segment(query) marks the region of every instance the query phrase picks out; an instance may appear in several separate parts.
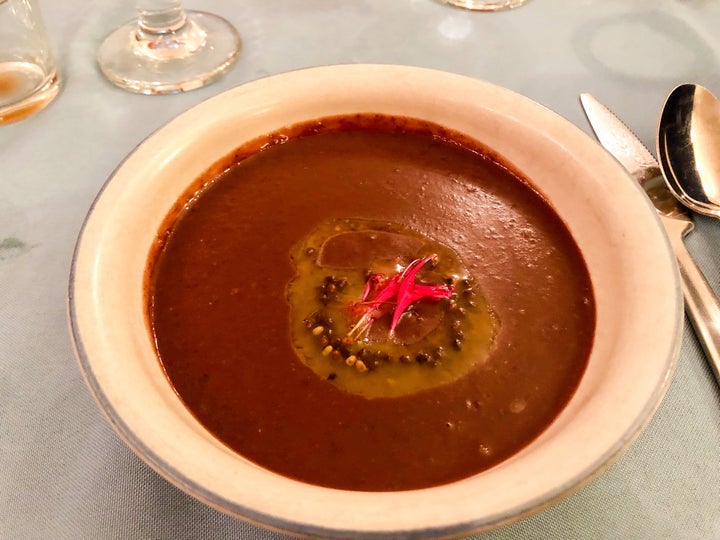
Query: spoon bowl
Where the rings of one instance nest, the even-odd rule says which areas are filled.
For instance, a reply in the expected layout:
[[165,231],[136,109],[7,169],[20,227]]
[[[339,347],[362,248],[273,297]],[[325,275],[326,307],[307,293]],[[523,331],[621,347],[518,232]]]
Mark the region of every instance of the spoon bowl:
[[713,217],[720,218],[720,101],[704,87],[693,84],[684,84],[675,88],[669,95],[665,103],[660,117],[657,142],[657,152],[661,168],[669,189],[680,202],[695,212]]

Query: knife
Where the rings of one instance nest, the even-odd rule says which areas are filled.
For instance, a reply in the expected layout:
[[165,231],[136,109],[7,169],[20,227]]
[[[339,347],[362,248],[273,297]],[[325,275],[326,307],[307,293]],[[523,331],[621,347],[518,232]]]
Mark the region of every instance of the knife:
[[720,384],[720,302],[685,246],[684,237],[695,228],[691,215],[674,197],[666,186],[657,161],[651,153],[627,126],[608,109],[588,93],[582,93],[580,97],[581,104],[594,133],[601,144],[641,185],[655,207],[677,259],[685,304],[685,308],[717,380]]

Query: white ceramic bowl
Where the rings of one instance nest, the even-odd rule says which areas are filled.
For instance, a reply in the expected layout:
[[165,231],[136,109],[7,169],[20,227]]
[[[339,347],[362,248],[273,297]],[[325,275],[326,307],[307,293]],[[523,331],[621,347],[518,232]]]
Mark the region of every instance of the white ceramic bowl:
[[[198,499],[229,514],[276,529],[302,534],[353,538],[457,535],[496,527],[539,510],[582,486],[602,470],[637,436],[663,398],[676,362],[681,337],[682,301],[674,258],[648,199],[612,158],[575,126],[528,99],[504,89],[458,75],[410,67],[374,65],[347,65],[302,70],[254,81],[214,97],[184,113],[149,137],[123,162],[103,188],[87,217],[75,251],[70,282],[69,313],[77,355],[88,385],[113,427],[133,450],[162,476]],[[210,166],[245,142],[288,125],[329,115],[360,112],[386,113],[429,120],[468,135],[487,145],[524,173],[555,207],[578,243],[588,265],[597,301],[596,336],[588,367],[577,392],[558,418],[538,439],[510,459],[479,475],[438,487],[400,492],[376,493],[344,491],[308,485],[270,472],[233,453],[211,436],[188,412],[168,383],[156,357],[144,313],[143,280],[148,254],[163,220],[182,192]]]

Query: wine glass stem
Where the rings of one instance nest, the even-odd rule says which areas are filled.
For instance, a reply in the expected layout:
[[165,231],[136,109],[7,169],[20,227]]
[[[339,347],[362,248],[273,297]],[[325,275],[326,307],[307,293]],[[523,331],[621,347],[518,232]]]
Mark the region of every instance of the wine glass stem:
[[141,32],[149,34],[165,34],[173,32],[181,28],[186,23],[187,17],[180,0],[136,0],[136,4],[138,12],[138,25]]

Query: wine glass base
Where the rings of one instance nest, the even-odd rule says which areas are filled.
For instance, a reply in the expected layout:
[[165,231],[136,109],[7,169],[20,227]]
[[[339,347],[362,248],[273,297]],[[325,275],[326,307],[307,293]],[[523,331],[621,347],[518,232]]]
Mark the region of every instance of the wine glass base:
[[141,94],[163,94],[184,92],[202,87],[216,80],[234,64],[240,51],[241,45],[240,37],[234,27],[224,19],[209,13],[194,11],[186,11],[187,21],[183,27],[173,32],[153,36],[140,31],[137,21],[129,23],[112,32],[101,45],[97,57],[98,64],[105,77],[116,86]]
[[524,4],[529,0],[441,0],[442,3],[448,4],[454,6],[476,11],[497,11],[515,8]]

